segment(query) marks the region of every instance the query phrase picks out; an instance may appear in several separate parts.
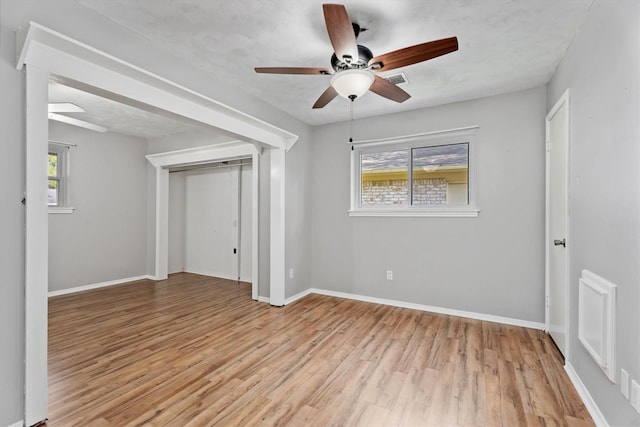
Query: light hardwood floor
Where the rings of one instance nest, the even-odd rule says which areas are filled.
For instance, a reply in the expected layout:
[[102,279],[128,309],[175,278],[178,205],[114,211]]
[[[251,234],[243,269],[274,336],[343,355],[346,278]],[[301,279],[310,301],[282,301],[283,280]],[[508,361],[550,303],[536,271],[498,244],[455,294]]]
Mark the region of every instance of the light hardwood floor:
[[584,406],[564,372],[561,357],[549,338],[541,331],[311,294],[290,305],[278,308],[250,300],[250,285],[190,274],[179,273],[162,282],[143,281],[49,299],[49,426],[123,426],[146,425],[169,426],[235,425],[342,426],[497,426],[594,425]]

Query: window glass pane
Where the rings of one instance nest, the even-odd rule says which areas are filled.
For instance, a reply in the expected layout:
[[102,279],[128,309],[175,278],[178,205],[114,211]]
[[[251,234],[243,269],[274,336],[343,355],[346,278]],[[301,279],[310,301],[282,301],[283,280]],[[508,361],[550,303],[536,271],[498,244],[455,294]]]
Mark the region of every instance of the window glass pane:
[[469,200],[468,181],[468,143],[424,147],[412,149],[412,204],[417,206],[434,205],[467,205]]
[[50,206],[57,206],[58,204],[58,181],[56,180],[48,180],[48,192],[47,190],[48,204]]
[[48,156],[48,176],[51,177],[58,177],[58,154],[54,153],[49,153]]
[[406,207],[409,201],[408,190],[408,149],[389,151],[361,154],[361,198],[360,205],[364,207]]

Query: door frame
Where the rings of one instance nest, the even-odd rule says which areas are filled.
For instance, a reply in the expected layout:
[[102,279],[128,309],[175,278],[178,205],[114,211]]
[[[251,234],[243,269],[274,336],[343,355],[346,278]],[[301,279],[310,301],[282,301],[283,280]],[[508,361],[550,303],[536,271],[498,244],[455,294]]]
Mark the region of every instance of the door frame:
[[[566,140],[566,157],[565,172],[567,213],[565,219],[565,240],[570,243],[569,218],[569,213],[570,175],[569,171],[570,165],[571,123],[570,104],[570,89],[568,88],[554,105],[545,117],[545,236],[544,240],[545,252],[545,332],[550,333],[550,284],[551,243],[554,237],[551,235],[550,224],[551,217],[550,206],[551,177],[550,164],[551,159],[550,140],[550,126],[553,118],[563,106],[566,106],[566,118],[567,127],[565,136]],[[565,328],[564,332],[565,338],[565,348],[561,350],[566,360],[569,359],[570,340],[569,293],[569,276],[570,244],[565,247],[564,253],[565,261],[565,305],[564,309],[565,313]]]
[[259,164],[260,152],[254,145],[240,141],[233,141],[227,143],[148,155],[146,157],[156,171],[155,176],[156,201],[155,206],[155,271],[154,280],[165,280],[168,274],[169,175],[169,169],[178,166],[204,165],[222,161],[251,157],[252,163],[252,299],[258,300],[259,278],[258,270],[259,200]]
[[149,108],[159,114],[190,119],[251,143],[261,150],[267,148],[271,149],[270,178],[270,289],[272,305],[283,305],[285,292],[284,185],[285,153],[297,142],[298,136],[212,99],[120,59],[36,23],[32,22],[16,33],[17,71],[26,68],[25,109],[25,201],[25,360],[24,419],[25,425],[34,425],[47,419],[47,367],[48,221],[48,210],[46,192],[46,159],[48,136],[48,80],[50,75],[55,75],[84,86],[94,88],[102,95],[145,109]]

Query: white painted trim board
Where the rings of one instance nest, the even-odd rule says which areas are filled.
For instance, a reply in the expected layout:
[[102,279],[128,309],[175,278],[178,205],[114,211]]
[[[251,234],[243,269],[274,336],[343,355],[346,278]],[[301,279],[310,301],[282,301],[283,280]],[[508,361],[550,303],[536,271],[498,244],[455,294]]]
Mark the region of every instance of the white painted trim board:
[[[136,100],[182,116],[179,110],[188,103],[193,109],[188,117],[217,128],[226,130],[234,134],[247,136],[249,140],[259,141],[270,146],[290,150],[298,139],[297,135],[243,112],[160,76],[37,23],[30,21],[28,26],[18,30],[16,34],[16,48],[17,56],[16,69],[21,70],[25,64],[33,65],[38,64],[55,74],[73,79],[75,72],[73,63],[75,58],[84,60],[83,68],[92,67],[94,71],[92,78],[98,79],[93,83],[96,88],[109,90],[106,86],[114,81],[98,75],[106,73],[116,75],[142,85],[158,89],[168,97],[164,106],[155,104],[161,99],[156,97],[154,101],[141,99]],[[75,78],[79,82],[91,84],[91,82]],[[113,93],[120,94],[117,89]]]
[[[546,325],[542,322],[536,322],[486,314],[426,305],[366,296],[361,295],[315,288],[311,288],[290,297],[285,300],[285,305],[292,303],[310,294],[316,294],[379,304],[397,307],[413,309],[433,313],[442,314],[471,319],[485,321],[540,330],[544,330]],[[257,300],[264,302],[269,302],[269,298],[261,297]]]
[[52,297],[57,296],[70,294],[100,288],[138,281],[147,279],[150,280],[155,280],[153,276],[147,275],[140,275],[142,276],[137,276],[126,278],[108,281],[92,284],[48,292],[48,297]]
[[579,376],[571,364],[567,362],[565,365],[565,370],[570,380],[576,389],[576,390],[583,401],[596,426],[601,427],[610,427],[604,416],[597,405]]

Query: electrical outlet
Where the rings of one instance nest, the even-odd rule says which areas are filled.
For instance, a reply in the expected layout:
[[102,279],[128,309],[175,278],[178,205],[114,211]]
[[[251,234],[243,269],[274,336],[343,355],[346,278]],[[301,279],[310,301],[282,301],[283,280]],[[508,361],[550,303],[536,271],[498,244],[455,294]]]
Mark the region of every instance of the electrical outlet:
[[631,388],[630,399],[632,407],[639,413],[640,413],[640,386],[635,380],[631,380]]
[[624,397],[628,400],[629,400],[629,374],[623,369],[621,369],[621,375],[620,379],[621,385],[621,392]]
[[294,269],[292,268],[290,268],[289,274],[289,278],[293,278],[294,276]]
[[391,270],[387,270],[386,273],[386,279],[389,280],[393,280],[393,271]]

